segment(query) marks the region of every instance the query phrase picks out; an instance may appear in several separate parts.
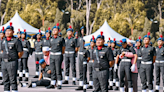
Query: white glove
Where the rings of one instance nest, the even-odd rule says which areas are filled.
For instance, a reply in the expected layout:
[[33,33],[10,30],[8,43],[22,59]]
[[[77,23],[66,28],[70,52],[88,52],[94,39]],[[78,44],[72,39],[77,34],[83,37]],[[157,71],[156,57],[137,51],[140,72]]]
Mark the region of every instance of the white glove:
[[118,68],[117,64],[114,64],[114,70],[115,72]]
[[18,59],[18,62],[22,61],[20,60],[22,59]]
[[135,70],[135,65],[134,63],[131,67],[131,72],[134,72]]
[[113,68],[109,68],[110,72],[112,69]]

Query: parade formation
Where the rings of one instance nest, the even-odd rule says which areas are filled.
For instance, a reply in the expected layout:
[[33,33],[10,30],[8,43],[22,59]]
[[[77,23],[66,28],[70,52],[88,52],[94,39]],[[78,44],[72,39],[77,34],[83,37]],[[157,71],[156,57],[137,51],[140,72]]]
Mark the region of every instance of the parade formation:
[[[117,42],[117,38],[107,40],[107,46],[105,46],[105,38],[103,34],[103,31],[96,37],[93,35],[90,41],[90,46],[85,47],[85,41],[83,38],[85,35],[85,27],[83,26],[81,27],[79,32],[74,32],[74,30],[71,26],[66,30],[67,36],[65,39],[60,32],[60,26],[58,22],[53,28],[49,28],[45,32],[45,37],[47,38],[42,38],[43,35],[39,29],[36,35],[36,40],[32,42],[33,37],[29,41],[27,38],[27,33],[25,28],[23,32],[18,28],[17,37],[14,37],[14,28],[10,22],[10,25],[5,28],[3,27],[0,32],[0,63],[0,79],[4,79],[2,83],[0,83],[4,85],[4,92],[18,92],[18,84],[22,87],[34,88],[38,86],[44,86],[48,89],[55,89],[62,90],[62,84],[69,84],[70,74],[70,68],[72,75],[72,85],[77,85],[78,80],[78,86],[74,91],[80,91],[87,92],[87,89],[93,89],[93,92],[107,92],[113,90],[123,92],[138,92],[138,86],[137,82],[138,76],[141,80],[142,92],[159,92],[160,84],[160,75],[162,75],[163,84],[164,85],[164,40],[162,34],[157,40],[158,47],[154,47],[150,45],[150,31],[143,38],[139,36],[135,43],[128,42],[126,38],[125,38]],[[29,77],[28,58],[32,55],[33,51],[35,55],[35,59],[36,69],[34,78],[38,78],[38,81],[32,81]],[[77,71],[76,63],[78,63],[79,77],[77,79]],[[153,87],[154,83],[152,83],[156,80],[155,87]],[[154,72],[157,76],[153,77]],[[118,42],[121,46],[117,46]],[[25,84],[23,81],[29,82]],[[62,74],[63,70],[65,74]],[[9,89],[11,85],[11,90]]]

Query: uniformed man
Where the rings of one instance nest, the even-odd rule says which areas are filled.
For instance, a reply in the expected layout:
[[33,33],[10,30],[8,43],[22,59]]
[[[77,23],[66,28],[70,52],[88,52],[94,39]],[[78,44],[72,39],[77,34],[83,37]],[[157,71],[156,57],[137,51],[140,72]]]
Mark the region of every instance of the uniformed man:
[[82,67],[83,63],[83,48],[84,50],[83,43],[83,38],[85,31],[84,27],[85,28],[83,25],[80,29],[81,33],[81,37],[78,38],[77,45],[79,53],[78,51],[79,56],[78,54],[79,69],[79,87],[75,90],[83,90],[83,65]]
[[45,36],[46,34],[46,39],[43,39],[43,41],[42,46],[44,47],[48,47],[46,46],[50,47],[50,41],[51,33],[50,26],[47,31],[46,29]]
[[[2,29],[0,32],[0,45],[1,44],[3,40],[5,36],[5,28],[3,26]],[[0,53],[0,80],[2,80],[3,75],[1,69],[2,56],[2,52],[1,52]],[[1,51],[1,47],[1,45],[0,46],[0,51]]]
[[93,89],[93,75],[92,77],[93,69],[93,50],[95,46],[96,41],[93,35],[90,41],[90,47],[88,48],[90,55],[90,60],[88,64],[89,76],[89,85],[87,89]]
[[148,83],[149,92],[153,92],[153,82],[152,84],[153,78],[153,64],[155,61],[156,56],[155,55],[155,48],[149,45],[150,39],[150,32],[148,32],[148,34],[143,37],[144,41],[144,45],[141,49],[141,53],[142,59],[140,67],[140,74],[142,86],[142,92],[146,92],[147,85],[147,81]]
[[34,77],[32,78],[38,78],[39,76],[39,60],[43,58],[42,46],[43,46],[41,38],[42,38],[42,34],[40,29],[39,32],[35,35],[37,35],[37,40],[36,40],[34,45],[35,49],[35,54],[36,68],[36,73]]
[[59,25],[57,22],[57,25],[52,28],[52,32],[53,36],[50,40],[51,47],[50,58],[50,62],[51,78],[51,83],[47,88],[47,89],[54,88],[55,88],[56,83],[56,79],[58,83],[57,86],[58,84],[57,88],[59,89],[63,88],[61,87],[62,85],[62,76],[61,71],[62,57],[64,53],[65,47],[65,41],[63,40],[64,39],[58,36],[59,31],[60,27],[59,29]]
[[[133,47],[132,47],[128,45],[127,46],[127,42],[126,39],[123,39],[119,42],[121,42],[122,46],[118,52],[118,54],[115,61],[114,69],[115,71],[119,68],[116,68],[119,66],[117,66],[119,58],[120,57],[121,57],[120,70],[120,74],[119,72],[120,76],[120,92],[124,92],[124,86],[125,82],[124,84],[125,80],[124,82],[125,75],[126,75],[128,83],[128,92],[133,92],[133,87],[132,83],[131,70],[132,72],[135,71],[135,66],[137,58],[137,55]],[[126,51],[127,52],[132,52],[134,55],[134,62],[135,63],[131,64],[131,60],[132,58],[125,56]]]
[[108,39],[110,40],[107,41],[108,45],[108,47],[111,47],[111,41],[109,37]]
[[[20,67],[20,72],[19,74],[21,75],[22,75],[22,74],[20,74],[21,73],[22,73],[22,69],[23,71],[23,76],[24,77],[25,77],[24,81],[28,81],[29,73],[28,64],[28,60],[29,54],[31,50],[30,49],[30,42],[26,39],[27,33],[26,34],[26,29],[23,30],[25,31],[21,33],[21,39],[22,37],[21,41],[23,46],[23,49],[24,53],[21,59],[21,62],[19,62],[20,64],[19,69]],[[22,77],[19,77],[19,81],[22,81]]]
[[39,63],[41,67],[41,72],[39,76],[39,79],[36,81],[29,81],[27,86],[27,83],[20,83],[21,85],[21,87],[27,87],[28,85],[28,88],[34,88],[38,86],[45,86],[45,87],[50,85],[51,81],[51,71],[49,65],[47,65],[44,59],[41,59],[39,62]]
[[[111,91],[113,89],[112,86],[115,86],[115,82],[116,83],[116,87],[115,90],[119,90],[119,85],[120,87],[119,83],[118,70],[118,68],[115,72],[113,67],[108,69],[113,70],[111,72],[113,73],[110,73],[110,74],[114,73],[113,74],[113,78],[111,78],[110,82],[110,86],[109,90],[111,88]],[[111,48],[113,52],[114,58],[115,59],[116,59],[118,52],[119,49],[116,48],[116,38],[114,38],[114,39],[110,41],[111,44]],[[110,76],[111,76],[112,75],[110,75]]]
[[[156,78],[156,83],[155,92],[159,92],[160,78],[160,72],[162,75],[163,85],[164,85],[164,52],[163,41],[163,37],[164,36],[160,35],[160,39],[159,37],[157,41],[158,45],[156,48],[156,53],[155,68],[156,77],[155,80]],[[164,86],[163,86],[163,90],[164,90]]]
[[[19,72],[20,68],[19,66],[22,66],[20,64],[22,63],[19,63],[21,60],[20,58],[18,62],[18,66],[17,74],[19,77],[23,77],[23,74]],[[17,34],[17,39],[21,40],[21,32],[19,28]],[[19,75],[20,74],[22,75]]]
[[60,31],[58,35],[60,37],[62,37],[62,33]]
[[10,92],[10,84],[12,87],[12,92],[18,92],[17,83],[17,73],[18,63],[18,59],[22,57],[23,53],[23,47],[20,41],[21,40],[16,39],[13,35],[14,31],[13,32],[14,28],[12,25],[12,24],[11,22],[9,26],[7,26],[5,34],[6,38],[3,41],[1,45],[2,47],[2,49],[1,49],[3,53],[2,58],[2,70],[3,76],[4,88],[4,92]]
[[139,72],[142,58],[141,54],[141,50],[142,40],[140,35],[139,37],[136,41],[136,52],[138,57],[137,60],[137,64],[138,72]]
[[76,67],[75,58],[75,54],[77,51],[76,52],[77,45],[75,40],[72,36],[74,30],[73,30],[71,26],[70,26],[68,30],[67,28],[67,37],[65,39],[65,48],[66,46],[65,51],[65,82],[64,80],[63,84],[68,84],[69,76],[70,64],[71,66],[73,81],[73,85],[76,85],[75,80],[76,82]]
[[114,56],[112,51],[111,48],[108,48],[104,46],[105,38],[103,34],[103,32],[101,32],[101,34],[97,36],[96,41],[96,46],[98,46],[94,48],[93,55],[94,62],[93,65],[93,83],[95,90],[94,92],[100,92],[98,91],[104,92],[108,92],[108,84],[109,72],[109,68],[113,66],[114,62]]
[[[90,54],[88,50],[89,49],[84,48],[83,55],[83,66],[82,64],[83,68],[82,70],[83,72],[83,84],[84,82],[83,88],[83,92],[86,92],[87,86],[87,62],[89,62],[90,58]],[[85,40],[83,40],[83,47],[85,44]]]

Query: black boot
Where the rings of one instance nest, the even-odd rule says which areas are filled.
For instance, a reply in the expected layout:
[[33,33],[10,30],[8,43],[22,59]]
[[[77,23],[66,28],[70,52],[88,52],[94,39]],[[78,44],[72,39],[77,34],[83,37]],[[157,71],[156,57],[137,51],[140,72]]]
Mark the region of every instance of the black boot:
[[155,90],[155,92],[159,92],[159,90]]
[[72,85],[76,85],[76,82],[74,81],[73,80]]
[[1,82],[0,85],[3,85],[3,82]]
[[116,87],[114,90],[118,91],[119,89],[119,87]]
[[83,92],[86,92],[86,89],[83,89]]
[[58,84],[57,89],[62,89],[61,85],[59,85]]
[[22,81],[22,77],[19,77],[19,81]]
[[23,77],[25,77],[25,74],[23,74]]
[[38,78],[40,76],[36,75],[32,78]]
[[111,86],[107,89],[109,90],[113,90],[113,87]]
[[0,77],[0,80],[2,80],[2,77]]
[[49,89],[54,89],[56,87],[54,85],[50,85],[46,88]]
[[88,86],[87,89],[93,89],[93,86]]
[[28,77],[27,79],[26,77],[24,81],[28,81]]
[[83,90],[83,86],[80,86],[76,89],[74,90]]
[[64,82],[63,80],[63,84],[68,84],[68,81],[66,79]]
[[115,86],[115,83],[113,83],[113,86]]
[[28,88],[31,88],[32,87],[32,83],[31,79],[28,83]]

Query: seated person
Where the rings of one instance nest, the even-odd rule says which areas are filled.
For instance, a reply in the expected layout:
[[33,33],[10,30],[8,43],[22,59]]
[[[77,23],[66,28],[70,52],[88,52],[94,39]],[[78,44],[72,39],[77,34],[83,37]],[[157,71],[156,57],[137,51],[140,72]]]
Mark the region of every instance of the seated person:
[[28,89],[29,88],[33,88],[37,86],[45,86],[45,87],[50,85],[51,81],[51,71],[49,67],[46,63],[44,59],[41,59],[39,62],[40,65],[42,69],[41,68],[41,72],[38,80],[36,81],[29,81],[28,85],[26,84],[28,83],[20,83],[21,85],[21,87],[25,87],[28,86]]

